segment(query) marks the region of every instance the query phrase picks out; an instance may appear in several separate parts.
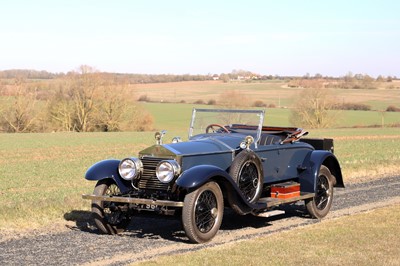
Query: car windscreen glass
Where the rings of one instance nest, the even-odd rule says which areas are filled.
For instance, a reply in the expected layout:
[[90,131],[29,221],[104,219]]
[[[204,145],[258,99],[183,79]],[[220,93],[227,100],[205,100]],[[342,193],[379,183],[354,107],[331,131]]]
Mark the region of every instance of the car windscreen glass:
[[207,134],[238,132],[251,135],[257,140],[260,136],[264,117],[264,110],[235,110],[213,109],[193,109],[192,118],[189,133],[189,138],[195,135],[209,133]]

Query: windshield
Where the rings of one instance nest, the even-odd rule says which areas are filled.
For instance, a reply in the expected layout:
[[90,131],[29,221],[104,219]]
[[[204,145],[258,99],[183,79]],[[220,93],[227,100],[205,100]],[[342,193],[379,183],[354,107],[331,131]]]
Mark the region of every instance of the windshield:
[[189,139],[195,135],[208,133],[211,134],[217,133],[240,132],[246,134],[253,135],[256,142],[257,142],[261,134],[265,110],[235,110],[213,109],[197,109],[193,108],[192,118],[189,131]]

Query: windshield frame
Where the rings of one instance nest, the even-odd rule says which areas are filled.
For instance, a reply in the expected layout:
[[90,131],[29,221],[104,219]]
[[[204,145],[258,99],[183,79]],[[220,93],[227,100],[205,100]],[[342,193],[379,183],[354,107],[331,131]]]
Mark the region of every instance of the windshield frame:
[[259,116],[259,119],[256,131],[256,136],[255,143],[259,143],[258,142],[261,137],[265,114],[265,110],[247,110],[225,109],[203,109],[193,108],[191,121],[188,134],[189,139],[194,136],[193,135],[195,122],[196,118],[196,114],[200,112],[209,113],[236,113],[241,114],[245,113],[250,114],[255,114]]

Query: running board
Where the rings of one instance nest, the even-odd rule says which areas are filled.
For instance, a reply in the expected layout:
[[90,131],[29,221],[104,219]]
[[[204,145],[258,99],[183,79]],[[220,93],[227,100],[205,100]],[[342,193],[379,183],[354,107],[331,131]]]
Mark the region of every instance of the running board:
[[254,216],[267,218],[270,217],[281,215],[285,214],[285,211],[281,210],[272,210],[270,211],[263,212],[257,213],[252,213]]
[[273,198],[269,197],[261,198],[257,201],[257,205],[263,205],[267,208],[273,207],[276,206],[287,203],[292,203],[298,201],[307,199],[312,198],[315,196],[315,193],[306,193],[302,192],[299,196],[286,199]]

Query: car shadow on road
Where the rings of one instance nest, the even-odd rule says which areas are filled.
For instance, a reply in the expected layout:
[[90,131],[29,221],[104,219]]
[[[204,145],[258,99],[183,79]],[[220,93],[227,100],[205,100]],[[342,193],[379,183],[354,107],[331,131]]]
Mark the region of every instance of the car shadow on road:
[[75,225],[66,224],[66,225],[69,229],[74,230],[86,232],[91,232],[95,230],[97,230],[93,221],[91,217],[92,217],[92,212],[88,211],[80,210],[72,210],[72,211],[65,213],[63,217],[67,221],[73,222],[74,224]]
[[254,228],[256,229],[265,227],[272,226],[275,221],[293,218],[294,217],[300,217],[304,218],[308,216],[305,210],[304,206],[294,205],[285,205],[275,210],[284,211],[284,212],[279,214],[267,217],[263,216],[263,214],[259,215],[260,216],[250,214],[244,216],[236,214],[233,210],[229,209],[225,211],[223,221],[221,226],[221,230],[236,230],[244,228]]
[[[189,243],[182,226],[180,216],[165,216],[149,214],[144,213],[139,216],[134,216],[126,231],[119,236],[124,237],[129,237],[143,239],[157,239],[185,243]],[[251,215],[239,215],[229,208],[225,208],[223,220],[220,230],[222,231],[239,230],[249,228],[260,228],[273,226],[274,221],[289,219],[293,217],[306,217],[307,215],[304,206],[292,204],[283,206],[279,209],[285,211],[284,213],[270,217],[263,217]],[[96,227],[93,221],[91,212],[82,210],[73,210],[64,214],[64,219],[73,223],[73,225],[69,224],[66,226],[71,230],[98,235],[103,235]]]
[[[188,242],[182,227],[179,217],[173,217],[157,215],[145,214],[138,216],[134,216],[131,222],[125,231],[118,236],[124,237],[130,237],[144,239],[161,239],[178,242]],[[73,210],[64,214],[64,218],[66,221],[73,222],[73,225],[69,224],[66,225],[70,230],[97,235],[104,235],[97,228],[94,222],[90,211],[77,210]]]

